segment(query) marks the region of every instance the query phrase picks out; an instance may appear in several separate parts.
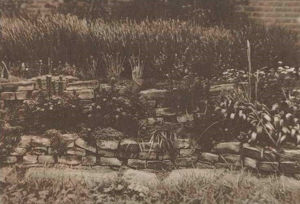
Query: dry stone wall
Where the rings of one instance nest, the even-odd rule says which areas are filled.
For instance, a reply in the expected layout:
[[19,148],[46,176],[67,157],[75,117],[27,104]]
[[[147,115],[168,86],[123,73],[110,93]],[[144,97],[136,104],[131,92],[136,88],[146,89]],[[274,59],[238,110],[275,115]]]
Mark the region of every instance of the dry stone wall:
[[[19,163],[30,166],[43,165],[98,166],[108,166],[117,168],[123,165],[136,169],[144,169],[167,170],[178,168],[186,168],[190,167],[201,168],[248,168],[258,172],[275,173],[283,173],[289,175],[295,175],[300,174],[300,147],[286,148],[279,153],[270,148],[264,149],[237,142],[226,142],[215,144],[211,151],[203,152],[190,138],[179,137],[174,140],[174,148],[171,153],[165,150],[160,144],[133,138],[102,136],[97,139],[95,143],[90,143],[81,138],[76,134],[63,134],[61,137],[66,145],[63,151],[58,152],[53,146],[50,138],[38,135],[23,135],[20,141],[9,155],[1,158],[1,166],[6,165],[13,165]],[[27,81],[20,82],[4,83],[0,83],[0,109],[4,113],[8,104],[19,103],[32,97],[36,92],[43,90],[47,91],[49,84],[58,95],[61,92],[77,95],[80,101],[91,102],[94,97],[94,92],[96,88],[107,89],[112,88],[107,84],[102,84],[95,80],[89,81],[80,81],[76,78],[69,76],[60,77],[48,76],[40,76]],[[168,96],[167,90],[151,89],[140,91],[140,100],[156,109],[156,117],[146,119],[149,124],[159,121],[177,121],[184,122],[182,117],[167,107],[162,104],[163,99]],[[215,95],[224,90],[230,90],[235,86],[231,84],[223,86],[213,86],[210,94]],[[124,87],[118,87],[121,93]]]

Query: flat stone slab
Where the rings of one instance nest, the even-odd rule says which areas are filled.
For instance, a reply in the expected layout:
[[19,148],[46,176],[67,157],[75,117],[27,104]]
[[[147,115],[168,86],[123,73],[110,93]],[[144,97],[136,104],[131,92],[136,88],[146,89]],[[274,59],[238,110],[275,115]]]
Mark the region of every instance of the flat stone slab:
[[3,100],[16,100],[16,93],[14,92],[2,92],[0,95],[0,99]]
[[54,164],[55,162],[55,158],[51,155],[40,155],[42,156],[38,156],[38,163],[47,164]]
[[154,160],[153,161],[149,160],[151,161],[147,161],[147,167],[148,169],[161,170],[169,170],[173,168],[174,167],[173,163],[169,160],[158,161]]
[[213,147],[212,151],[214,152],[221,153],[231,153],[236,154],[240,153],[241,147],[241,143],[239,142],[225,142],[217,144]]
[[283,153],[280,154],[280,160],[283,161],[296,161],[300,163],[300,149],[296,149],[290,150],[285,149]]
[[256,169],[257,169],[257,164],[258,164],[257,160],[247,157],[245,157],[243,163],[244,166],[249,168]]
[[132,168],[137,169],[145,169],[147,165],[147,164],[146,160],[134,159],[128,159],[128,161],[127,165]]
[[90,89],[84,89],[80,90],[77,90],[76,93],[77,97],[82,100],[94,99],[92,98],[94,98],[94,90]]
[[146,98],[147,99],[158,99],[166,97],[166,94],[169,92],[165,89],[147,89],[149,90],[144,90],[140,92],[140,94],[141,96]]
[[180,149],[179,152],[179,156],[182,157],[186,157],[191,156],[195,153],[195,149]]
[[14,149],[14,151],[9,155],[14,156],[22,156],[26,154],[27,150],[26,148],[18,147]]
[[134,140],[130,139],[122,139],[118,147],[119,151],[126,152],[135,153],[139,153],[140,151],[140,147],[138,143]]
[[115,140],[98,140],[96,141],[97,145],[97,149],[112,150],[117,150],[119,145],[119,141]]
[[72,155],[81,156],[85,156],[86,154],[86,150],[78,147],[74,147],[72,148],[68,148],[66,152],[67,155]]
[[15,156],[9,156],[5,157],[1,157],[0,160],[0,165],[1,163],[4,164],[13,164],[17,162],[17,157]]
[[175,142],[175,147],[178,149],[187,149],[191,147],[191,140],[189,139],[176,139]]
[[227,163],[238,163],[242,160],[241,159],[240,155],[236,154],[223,154],[221,155],[220,156],[220,161]]
[[207,152],[204,152],[199,155],[199,160],[202,161],[206,161],[212,163],[218,162],[219,160],[219,155]]
[[77,165],[81,164],[81,157],[79,156],[67,155],[69,156],[64,156],[58,157],[58,163],[62,164],[71,165]]
[[38,157],[39,156],[33,155],[26,155],[24,156],[23,157],[23,163],[27,165],[28,164],[36,164],[38,160],[37,161]]
[[258,165],[258,169],[261,171],[270,173],[274,173],[279,172],[279,162],[259,162]]
[[87,166],[92,166],[96,165],[97,161],[97,157],[92,155],[88,155],[90,156],[86,156],[82,157],[82,165]]
[[97,152],[96,147],[92,146],[85,141],[81,138],[79,138],[75,141],[75,145],[90,152],[95,153]]
[[241,152],[244,157],[248,157],[259,160],[264,161],[277,161],[276,155],[270,151],[266,150],[261,149],[263,148],[253,147],[247,144],[244,144],[242,148]]
[[292,161],[283,161],[281,162],[280,163],[280,170],[286,174],[299,174],[300,172],[300,164],[296,162]]
[[100,157],[99,162],[100,165],[107,166],[121,166],[122,164],[122,163],[119,159],[115,158]]
[[171,108],[156,108],[155,111],[157,117],[169,117],[176,116],[176,113],[173,112],[169,109]]
[[180,158],[176,158],[175,160],[176,166],[181,167],[195,167],[196,162],[197,164],[198,158],[197,156],[189,156],[191,157]]

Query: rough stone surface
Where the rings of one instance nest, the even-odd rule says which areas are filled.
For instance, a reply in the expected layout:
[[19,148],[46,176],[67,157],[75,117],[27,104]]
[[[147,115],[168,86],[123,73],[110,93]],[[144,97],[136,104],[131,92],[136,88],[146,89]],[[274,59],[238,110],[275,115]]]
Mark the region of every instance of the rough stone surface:
[[18,91],[20,92],[16,92],[16,100],[26,100],[27,98],[27,91]]
[[204,161],[205,161],[209,162],[214,163],[219,161],[219,155],[207,152],[204,152],[200,154],[199,159],[199,160]]
[[290,149],[292,150],[284,150],[284,152],[280,154],[280,160],[283,161],[295,161],[300,162],[300,149],[292,149],[294,150]]
[[118,149],[120,150],[118,151],[127,152],[134,153],[138,153],[140,152],[140,148],[139,144],[135,141],[131,139],[123,139],[120,143]]
[[26,148],[18,147],[14,149],[14,151],[9,155],[16,156],[21,156],[25,155],[26,151],[27,152]]
[[244,158],[244,163],[243,163],[245,167],[252,168],[253,169],[257,169],[257,160],[247,157]]
[[0,99],[3,100],[15,100],[16,99],[16,95],[15,92],[2,92],[0,95]]
[[116,141],[110,140],[97,140],[97,147],[98,149],[111,150],[117,150],[119,145],[119,141],[115,140]]
[[222,154],[221,156],[220,154],[220,159],[222,162],[229,163],[239,163],[241,159],[240,156],[241,155],[233,154]]
[[1,157],[0,160],[0,165],[1,163],[6,164],[13,164],[17,162],[17,157],[15,156],[9,156],[5,157]]
[[37,147],[33,147],[30,152],[30,154],[35,155],[44,155],[48,153],[48,148],[47,147],[39,146]]
[[127,165],[132,168],[139,169],[145,169],[147,164],[148,163],[144,160],[134,159],[128,159],[128,163]]
[[109,158],[113,157],[116,157],[117,155],[116,151],[112,150],[105,150],[101,149],[99,150],[98,150],[97,154],[101,156],[102,157],[111,157]]
[[75,145],[90,152],[95,153],[97,152],[96,147],[92,146],[85,141],[81,138],[79,138],[75,141]]
[[160,170],[168,170],[173,168],[173,163],[169,160],[165,160],[163,161],[147,161],[147,168],[151,169]]
[[286,174],[300,174],[300,164],[296,162],[290,161],[282,161],[284,162],[280,162],[280,170]]
[[180,149],[179,153],[180,157],[187,157],[193,155],[195,151],[195,149]]
[[50,164],[54,164],[55,162],[55,158],[51,155],[40,155],[42,156],[38,156],[38,163],[40,163],[45,164],[43,163]]
[[191,143],[190,139],[177,139],[175,142],[175,147],[179,149],[186,149],[190,148],[191,144]]
[[92,155],[90,155],[88,156],[82,157],[82,165],[89,166],[91,166],[96,165],[97,161],[97,157]]
[[121,166],[122,164],[122,163],[119,159],[115,158],[112,158],[100,157],[99,161],[100,165],[107,166]]
[[76,91],[76,95],[77,95],[79,99],[83,100],[92,99],[94,98],[94,91],[90,89],[86,89],[84,90],[80,90]]
[[176,158],[175,162],[176,164],[176,166],[183,167],[194,167],[198,159],[198,157],[196,156],[190,156],[192,157],[182,158]]
[[223,142],[225,143],[220,143],[214,146],[213,148],[213,152],[222,153],[231,153],[235,154],[236,152],[236,154],[240,153],[240,149],[241,143],[239,142]]
[[71,148],[67,149],[66,154],[71,155],[84,156],[86,155],[86,151],[84,149],[76,147]]
[[149,89],[147,90],[142,91],[141,90],[140,95],[143,97],[147,99],[154,100],[152,99],[157,99],[164,98],[168,92],[167,90],[163,89]]
[[34,155],[26,155],[24,156],[23,157],[23,163],[26,164],[36,164],[37,162],[37,160],[38,156]]
[[276,155],[269,151],[264,151],[263,149],[256,147],[252,147],[247,144],[244,144],[241,152],[243,156],[253,158],[258,160],[269,161],[275,161],[277,160]]
[[49,138],[42,137],[38,136],[31,136],[31,144],[35,146],[37,145],[44,146],[48,146],[46,147],[50,146],[51,142]]
[[70,140],[70,142],[74,141],[80,137],[76,134],[62,134],[61,136],[64,141],[69,142]]
[[62,164],[71,165],[77,165],[81,164],[81,157],[79,156],[73,156],[69,155],[67,156],[62,156],[58,158],[58,163]]
[[259,162],[258,165],[258,169],[261,171],[265,172],[274,173],[279,171],[279,162]]

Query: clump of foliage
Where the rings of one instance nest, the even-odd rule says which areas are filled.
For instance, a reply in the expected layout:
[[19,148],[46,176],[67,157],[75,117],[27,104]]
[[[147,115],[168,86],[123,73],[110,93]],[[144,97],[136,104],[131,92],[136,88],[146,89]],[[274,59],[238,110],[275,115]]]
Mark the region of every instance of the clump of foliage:
[[139,119],[146,117],[147,111],[139,100],[137,95],[130,93],[124,95],[120,95],[118,90],[113,86],[107,90],[96,90],[96,95],[94,100],[92,104],[91,104],[87,113],[87,122],[91,128],[100,127],[112,127],[123,132],[132,136],[136,136],[138,128],[138,123]]
[[55,129],[66,130],[74,128],[81,122],[82,118],[82,113],[81,108],[76,99],[76,97],[70,95],[54,96],[49,97],[47,93],[41,91],[36,97],[30,100],[26,100],[23,105],[25,120],[25,124],[24,125],[27,131],[33,130],[40,131],[50,129]]
[[[107,62],[111,59],[115,60],[115,64],[122,61],[122,76],[131,77],[131,62],[133,57],[138,58],[144,68],[144,78],[167,79],[166,75],[174,71],[181,70],[183,67],[192,70],[200,76],[211,78],[229,68],[240,69],[247,67],[246,52],[246,39],[250,40],[255,50],[252,56],[254,67],[271,66],[280,59],[293,63],[297,59],[296,35],[292,32],[276,27],[266,28],[262,25],[254,24],[238,29],[227,29],[223,27],[206,27],[177,20],[162,20],[134,22],[127,21],[123,22],[107,22],[98,19],[89,22],[74,16],[55,15],[48,17],[28,20],[20,19],[5,19],[1,20],[2,32],[2,47],[1,56],[11,65],[23,62],[31,65],[38,60],[52,63],[42,63],[59,69],[59,62],[81,68],[82,75],[88,78],[97,78],[105,76],[109,73]],[[29,72],[37,73],[38,66],[34,66]]]
[[63,140],[62,133],[60,131],[53,129],[49,129],[51,130],[47,130],[44,134],[45,137],[50,138],[50,146],[53,150],[55,152],[52,152],[56,155],[60,156],[65,154],[67,149],[67,145],[68,145],[64,139]]

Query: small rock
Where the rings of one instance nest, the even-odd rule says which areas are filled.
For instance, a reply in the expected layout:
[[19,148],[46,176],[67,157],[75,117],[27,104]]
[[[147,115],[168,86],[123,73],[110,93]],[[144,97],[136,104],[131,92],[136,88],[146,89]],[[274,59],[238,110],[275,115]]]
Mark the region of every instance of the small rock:
[[121,166],[122,164],[122,163],[119,159],[115,158],[112,158],[100,157],[100,162],[99,160],[100,165],[107,166]]
[[244,144],[242,148],[241,152],[244,157],[248,157],[259,160],[264,161],[277,161],[276,155],[273,153],[269,151],[265,151],[261,148],[255,147],[251,147],[250,145],[246,144]]
[[31,143],[36,146],[40,145],[41,146],[45,146],[49,147],[51,143],[50,139],[48,138],[46,138],[38,136],[31,136]]
[[274,173],[279,171],[279,162],[259,162],[258,165],[258,169],[261,171],[265,172]]
[[219,156],[221,157],[220,158],[221,162],[230,163],[240,163],[241,160],[240,155],[234,154],[223,154]]
[[69,165],[77,165],[81,164],[81,157],[79,156],[69,155],[67,156],[62,156],[58,158],[58,163]]
[[127,165],[132,168],[139,169],[145,169],[147,164],[148,163],[144,160],[132,159],[128,159],[128,163]]
[[85,141],[81,138],[79,138],[75,141],[75,145],[90,152],[95,153],[97,152],[96,147],[90,145]]
[[213,163],[218,162],[219,160],[219,155],[214,154],[205,152],[204,152],[200,154],[199,159],[200,160],[207,161]]
[[158,159],[159,152],[158,154],[158,152],[150,151],[142,151],[138,154],[138,158],[142,160],[153,160]]
[[55,162],[55,158],[53,156],[49,155],[40,155],[42,156],[38,156],[38,163],[47,164],[54,164]]
[[296,162],[292,161],[282,161],[284,162],[280,162],[280,169],[283,173],[288,174],[300,174],[300,164]]
[[21,92],[16,92],[16,100],[26,100],[27,98],[27,94],[28,96],[27,91],[19,91]]
[[147,168],[151,169],[160,170],[169,170],[173,168],[174,167],[173,163],[169,160],[166,160],[162,161],[147,161]]
[[180,149],[179,153],[180,157],[187,157],[193,155],[195,151],[195,149]]
[[241,143],[239,142],[223,142],[225,143],[220,143],[214,146],[212,150],[213,152],[222,153],[240,153],[241,145]]
[[66,152],[66,154],[71,155],[84,156],[86,155],[86,151],[84,149],[76,147],[72,147],[74,148],[68,148]]
[[26,155],[24,156],[23,157],[23,163],[26,164],[36,164],[37,162],[37,160],[38,156],[34,155]]
[[176,139],[175,142],[175,147],[178,149],[186,149],[190,148],[191,144],[191,140],[189,139]]
[[17,162],[17,157],[13,156],[9,156],[5,157],[1,157],[0,160],[1,162],[0,163],[7,164],[13,164]]
[[172,112],[169,108],[156,108],[155,110],[157,118],[158,117],[169,117],[176,116],[176,113]]
[[30,154],[35,155],[44,155],[48,153],[48,148],[46,147],[33,147],[30,152]]
[[194,167],[198,159],[197,156],[193,156],[189,157],[181,158],[176,158],[175,162],[178,167]]
[[82,90],[76,90],[76,95],[77,95],[79,99],[84,100],[93,99],[94,97],[94,90],[90,89],[86,89]]
[[300,149],[290,149],[292,150],[285,149],[283,153],[280,154],[280,160],[283,161],[295,161],[300,163]]
[[254,169],[257,169],[257,160],[247,157],[245,157],[244,160],[244,166],[247,167]]
[[10,154],[12,156],[21,156],[25,155],[26,151],[27,152],[26,148],[18,147],[13,150],[15,151]]
[[166,97],[166,96],[168,92],[167,90],[163,89],[159,90],[161,89],[147,89],[149,90],[144,90],[140,92],[141,97],[143,97],[147,99],[153,100],[154,99],[160,99]]
[[97,147],[98,149],[111,150],[117,150],[119,145],[119,141],[115,140],[97,140],[96,143],[97,143]]
[[95,156],[90,155],[88,156],[82,157],[82,165],[89,166],[91,166],[96,165],[97,161],[97,157]]
[[112,150],[105,150],[101,149],[99,150],[98,150],[97,154],[101,156],[102,157],[111,157],[109,158],[113,157],[116,157],[117,154],[116,151]]

